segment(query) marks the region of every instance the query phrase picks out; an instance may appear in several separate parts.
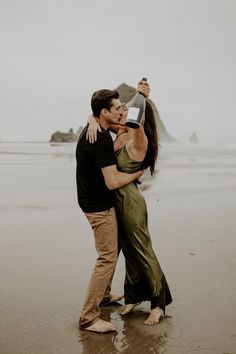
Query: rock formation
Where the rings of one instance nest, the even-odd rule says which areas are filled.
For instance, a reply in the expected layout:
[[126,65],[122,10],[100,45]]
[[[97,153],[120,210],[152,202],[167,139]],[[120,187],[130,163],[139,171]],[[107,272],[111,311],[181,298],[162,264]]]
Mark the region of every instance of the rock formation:
[[[176,141],[167,131],[161,119],[160,118],[158,111],[153,101],[148,98],[148,102],[149,102],[153,109],[155,118],[160,142],[176,142]],[[70,142],[77,142],[79,136],[84,127],[80,126],[79,127],[76,132],[76,134],[74,133],[72,128],[70,129],[68,133],[65,133],[58,131],[52,134],[50,141],[51,142],[57,142],[55,143],[65,142],[69,143]],[[123,83],[117,87],[117,89],[120,95],[120,100],[122,103],[126,103],[130,101],[136,93],[136,89],[124,83]]]
[[[158,111],[154,103],[148,98],[147,100],[151,105],[153,109],[156,120],[156,123],[159,136],[161,142],[174,142],[176,141],[167,131],[161,119],[160,118]],[[124,83],[121,84],[121,85],[117,87],[120,96],[120,100],[122,103],[126,103],[130,101],[136,93],[136,89]]]
[[68,143],[77,142],[78,138],[78,135],[74,133],[72,128],[67,132],[69,133],[65,133],[58,131],[52,134],[50,141],[50,142],[63,143]]
[[191,143],[199,143],[199,142],[196,132],[195,132],[190,136],[189,141]]

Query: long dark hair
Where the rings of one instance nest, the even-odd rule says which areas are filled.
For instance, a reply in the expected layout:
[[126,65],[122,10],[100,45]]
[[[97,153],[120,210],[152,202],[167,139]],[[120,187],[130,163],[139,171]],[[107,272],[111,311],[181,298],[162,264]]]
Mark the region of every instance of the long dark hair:
[[157,131],[156,122],[153,110],[151,105],[147,100],[146,103],[145,116],[144,129],[145,133],[148,140],[148,146],[146,154],[143,162],[141,168],[145,169],[149,167],[151,175],[153,176],[155,172],[155,164],[158,154],[158,136]]

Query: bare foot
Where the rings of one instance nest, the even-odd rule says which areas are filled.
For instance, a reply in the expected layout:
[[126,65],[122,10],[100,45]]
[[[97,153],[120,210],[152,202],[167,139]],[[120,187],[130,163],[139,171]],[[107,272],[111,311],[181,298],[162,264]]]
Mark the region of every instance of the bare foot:
[[135,304],[127,304],[121,312],[121,315],[124,315],[129,313],[137,306],[141,304],[141,302],[139,302]]
[[109,300],[108,305],[110,303],[119,301],[123,299],[124,295],[111,295],[111,299]]
[[155,309],[151,310],[150,314],[149,315],[149,316],[145,322],[144,320],[144,324],[147,325],[152,326],[158,324],[158,323],[160,319],[160,318],[164,316],[164,312],[161,308],[157,307]]
[[84,330],[85,330],[98,333],[104,333],[113,332],[117,331],[117,329],[114,325],[109,322],[102,320],[103,319],[98,319],[95,323],[88,327],[84,328]]
[[109,297],[104,298],[101,302],[100,305],[102,307],[109,305],[108,306],[113,303],[119,301],[123,299],[124,295],[112,295],[111,293],[110,297],[111,295],[110,299]]

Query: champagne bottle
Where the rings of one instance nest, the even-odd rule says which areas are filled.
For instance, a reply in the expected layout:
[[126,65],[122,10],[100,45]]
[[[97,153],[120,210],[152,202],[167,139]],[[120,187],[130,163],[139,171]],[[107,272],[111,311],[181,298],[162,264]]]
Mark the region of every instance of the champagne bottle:
[[[145,107],[146,105],[145,100],[145,96],[141,93],[139,92],[138,91],[132,100],[129,107],[128,112],[126,124],[128,127],[135,128],[139,128],[140,126],[140,122],[144,112],[145,112]],[[147,78],[142,78],[142,81],[147,81]]]

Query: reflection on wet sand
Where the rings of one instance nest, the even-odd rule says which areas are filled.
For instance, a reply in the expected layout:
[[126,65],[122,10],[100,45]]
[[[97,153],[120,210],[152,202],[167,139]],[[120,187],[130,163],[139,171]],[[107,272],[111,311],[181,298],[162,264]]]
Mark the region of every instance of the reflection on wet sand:
[[116,353],[163,353],[168,340],[168,337],[172,335],[173,327],[171,324],[171,318],[164,319],[157,325],[152,327],[143,325],[143,321],[147,318],[148,310],[144,310],[142,307],[125,316],[120,316],[120,309],[115,309],[110,307],[102,309],[102,315],[103,319],[110,321],[117,326],[118,330],[116,334],[112,333],[108,334],[96,334],[89,332],[79,330],[79,341],[83,349],[83,354],[101,354],[107,353],[111,354]]

